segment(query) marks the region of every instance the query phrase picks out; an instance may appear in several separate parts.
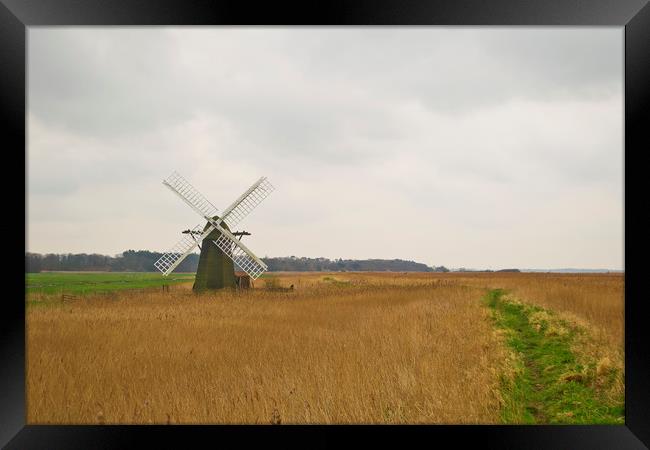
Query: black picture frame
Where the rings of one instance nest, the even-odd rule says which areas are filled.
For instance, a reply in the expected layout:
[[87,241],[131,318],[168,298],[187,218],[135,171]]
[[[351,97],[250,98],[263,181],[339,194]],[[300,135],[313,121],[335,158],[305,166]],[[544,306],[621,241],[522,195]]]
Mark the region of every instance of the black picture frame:
[[[403,446],[415,441],[432,447],[443,441],[453,442],[455,446],[471,444],[486,448],[643,449],[650,445],[650,373],[646,349],[649,343],[644,289],[643,258],[646,254],[640,228],[646,224],[644,195],[640,181],[643,153],[650,149],[648,134],[650,98],[650,7],[646,0],[460,0],[454,1],[378,0],[287,3],[261,2],[253,6],[243,2],[198,0],[190,2],[163,0],[116,1],[88,0],[0,0],[0,119],[5,186],[14,186],[15,177],[26,171],[26,27],[42,25],[421,25],[524,25],[625,26],[625,336],[626,423],[619,426],[490,426],[239,426],[25,426],[25,306],[17,298],[25,292],[15,268],[7,270],[7,279],[0,332],[0,443],[8,449],[73,448],[128,448],[135,447],[180,448],[221,445],[226,438],[240,446],[254,443],[287,446],[292,442],[311,447],[371,444],[386,446]],[[11,238],[16,228],[12,220],[5,219],[5,240],[25,248],[25,240]],[[26,206],[6,189],[5,201],[15,202],[5,212],[24,211],[26,227]]]

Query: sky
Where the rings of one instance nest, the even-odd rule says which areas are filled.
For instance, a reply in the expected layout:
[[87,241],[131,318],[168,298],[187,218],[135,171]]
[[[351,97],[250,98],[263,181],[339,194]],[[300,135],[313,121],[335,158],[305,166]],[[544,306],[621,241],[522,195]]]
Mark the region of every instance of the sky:
[[183,175],[221,211],[262,175],[277,189],[238,226],[252,234],[243,240],[257,256],[296,256],[354,259],[402,259],[455,268],[554,268],[567,267],[624,269],[623,178],[623,27],[370,27],[366,28],[198,27],[103,28],[99,27],[28,27],[27,248],[29,252],[118,254],[128,249],[166,251],[182,238],[181,231],[201,223],[202,219],[161,183],[174,170]]

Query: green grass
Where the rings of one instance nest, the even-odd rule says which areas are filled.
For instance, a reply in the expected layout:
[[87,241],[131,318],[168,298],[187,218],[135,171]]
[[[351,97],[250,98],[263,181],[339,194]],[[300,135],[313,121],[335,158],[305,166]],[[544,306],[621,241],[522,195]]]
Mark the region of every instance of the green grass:
[[127,289],[139,289],[159,287],[165,284],[169,285],[184,282],[192,282],[195,274],[173,274],[168,277],[163,277],[160,273],[130,272],[85,273],[73,272],[46,272],[44,273],[32,273],[26,274],[26,292],[31,293],[36,293],[52,295],[66,293],[74,295],[78,295]]
[[322,280],[336,286],[348,286],[352,283],[348,280],[339,280],[335,278],[327,276],[322,278]]
[[488,292],[484,299],[486,304],[492,309],[495,325],[505,331],[507,343],[517,356],[514,380],[502,377],[502,391],[504,395],[505,405],[502,411],[502,419],[505,423],[586,424],[624,424],[624,402],[611,403],[602,398],[585,377],[583,367],[577,362],[570,345],[576,334],[582,331],[566,326],[566,334],[547,333],[549,321],[537,321],[538,329],[531,322],[531,315],[535,313],[545,313],[557,323],[564,323],[553,317],[553,313],[538,307],[514,303],[503,299],[504,291],[499,288]]

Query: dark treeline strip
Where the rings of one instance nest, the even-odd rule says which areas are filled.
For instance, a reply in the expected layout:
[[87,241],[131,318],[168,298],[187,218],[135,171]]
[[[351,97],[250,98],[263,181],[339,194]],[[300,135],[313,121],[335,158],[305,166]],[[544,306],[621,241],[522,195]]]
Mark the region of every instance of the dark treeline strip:
[[290,256],[292,257],[261,258],[269,267],[269,271],[388,271],[431,272],[435,271],[440,272],[447,272],[448,270],[444,266],[434,267],[430,267],[422,263],[397,259],[390,260],[378,259],[359,260],[339,259],[332,260],[325,258],[311,258]]
[[[143,250],[128,250],[119,255],[111,256],[95,254],[48,254],[26,253],[26,272],[33,273],[44,271],[105,271],[152,272],[156,271],[153,263],[161,257],[162,253]],[[425,264],[397,259],[391,260],[374,259],[364,260],[352,260],[319,258],[291,257],[261,258],[268,266],[270,271],[398,271],[421,272],[449,272],[444,266],[430,267]],[[181,272],[194,272],[198,267],[199,254],[191,254],[180,264],[176,271]]]
[[[44,271],[77,271],[150,272],[157,271],[153,264],[162,256],[162,253],[143,250],[136,251],[128,250],[117,256],[111,256],[96,254],[49,254],[43,255],[35,253],[26,253],[26,272],[33,273]],[[191,272],[196,271],[199,255],[191,254],[175,269],[179,272]]]

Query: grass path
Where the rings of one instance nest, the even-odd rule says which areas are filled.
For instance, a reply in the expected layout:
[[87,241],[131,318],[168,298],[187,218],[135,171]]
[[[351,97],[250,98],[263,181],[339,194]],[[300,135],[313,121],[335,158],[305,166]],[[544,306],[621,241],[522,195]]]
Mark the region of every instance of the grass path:
[[571,343],[582,330],[569,326],[551,312],[535,306],[527,305],[504,298],[505,290],[495,289],[488,292],[484,301],[492,309],[495,326],[505,334],[507,344],[513,355],[511,375],[502,377],[502,391],[505,403],[502,412],[502,418],[505,423],[549,424],[624,424],[624,404],[620,401],[607,400],[596,388],[595,380],[590,380],[586,369],[571,350]]

